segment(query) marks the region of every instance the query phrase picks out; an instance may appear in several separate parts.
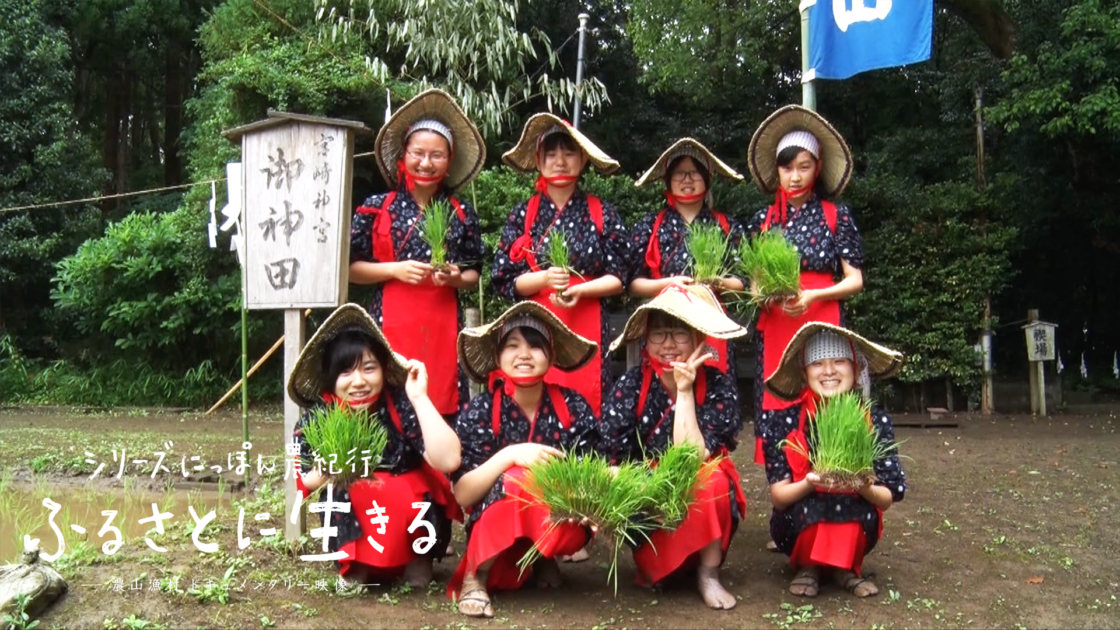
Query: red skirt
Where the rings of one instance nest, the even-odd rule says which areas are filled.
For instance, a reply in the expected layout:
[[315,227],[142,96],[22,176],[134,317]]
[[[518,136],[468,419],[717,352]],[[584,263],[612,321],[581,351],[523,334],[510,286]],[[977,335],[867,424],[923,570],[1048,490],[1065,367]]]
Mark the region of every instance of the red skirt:
[[857,522],[836,523],[832,522],[818,522],[804,530],[798,537],[793,551],[790,557],[791,564],[795,569],[812,565],[828,566],[852,571],[861,576],[862,562],[865,555],[866,539],[862,526]]
[[698,564],[700,551],[714,540],[720,540],[722,554],[725,559],[735,528],[732,510],[732,492],[735,496],[738,520],[745,517],[746,499],[741,488],[739,476],[732,461],[724,456],[703,487],[698,490],[696,498],[685,519],[676,530],[658,530],[650,536],[650,541],[634,550],[634,558],[638,571],[638,583],[646,585],[657,584],[678,570],[689,570]]
[[476,574],[479,567],[488,561],[495,560],[488,571],[486,585],[488,591],[517,589],[523,585],[529,573],[520,571],[517,563],[535,543],[544,558],[553,558],[560,555],[570,555],[583,548],[590,540],[589,529],[578,524],[565,522],[553,525],[549,509],[533,501],[521,484],[526,468],[514,466],[508,469],[503,476],[505,497],[488,507],[473,526],[466,552],[449,584],[447,592],[449,597],[458,597],[466,574]]
[[[371,577],[386,579],[399,577],[407,564],[421,557],[413,549],[413,541],[428,535],[427,529],[422,527],[409,534],[408,529],[419,513],[419,508],[412,507],[413,502],[427,502],[426,494],[432,498],[428,510],[442,510],[448,519],[462,521],[462,513],[454,499],[448,478],[426,464],[400,475],[375,473],[373,480],[360,480],[349,487],[352,516],[358,519],[364,537],[339,546],[348,556],[339,562],[341,576],[347,576],[354,563],[361,563],[371,570]],[[370,522],[375,516],[366,514],[375,501],[389,520],[383,525],[375,525]],[[368,541],[370,537],[384,548],[380,552]]]

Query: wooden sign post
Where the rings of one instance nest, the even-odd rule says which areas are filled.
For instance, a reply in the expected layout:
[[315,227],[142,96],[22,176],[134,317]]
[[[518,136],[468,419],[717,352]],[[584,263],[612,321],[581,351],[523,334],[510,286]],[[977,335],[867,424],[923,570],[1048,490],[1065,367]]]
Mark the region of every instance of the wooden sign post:
[[1026,338],[1028,359],[1031,363],[1030,379],[1031,391],[1031,405],[1032,413],[1043,417],[1047,416],[1044,361],[1051,361],[1055,360],[1055,334],[1056,324],[1042,321],[1038,319],[1038,310],[1028,310],[1028,323],[1022,327],[1025,332]]
[[[242,145],[242,231],[245,246],[242,270],[243,299],[246,309],[283,309],[285,326],[284,377],[285,386],[305,343],[303,308],[335,308],[346,301],[348,282],[352,168],[355,133],[369,133],[364,123],[270,111],[267,119],[226,131],[223,136]],[[290,443],[301,409],[288,395],[285,387],[284,424],[284,444]],[[297,512],[294,476],[285,473],[286,517]],[[285,518],[285,537],[296,541],[303,530],[302,518]]]

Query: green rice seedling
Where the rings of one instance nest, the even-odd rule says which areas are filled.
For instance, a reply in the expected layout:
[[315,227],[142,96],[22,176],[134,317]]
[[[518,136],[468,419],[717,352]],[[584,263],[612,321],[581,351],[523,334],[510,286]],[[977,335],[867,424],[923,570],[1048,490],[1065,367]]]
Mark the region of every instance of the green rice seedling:
[[741,242],[738,254],[740,272],[750,280],[748,307],[752,309],[764,308],[775,302],[797,296],[800,291],[800,255],[779,229],[771,229],[752,239],[745,239]]
[[[576,276],[580,275],[571,267],[571,250],[565,233],[559,230],[552,230],[549,234],[547,245],[546,257],[549,265],[563,269]],[[559,291],[558,297],[564,300],[564,293]]]
[[697,490],[703,486],[711,472],[713,463],[705,463],[699,446],[690,442],[672,444],[659,456],[656,467],[653,467],[648,480],[650,505],[652,513],[661,519],[661,527],[674,530],[685,518],[695,498]]
[[688,250],[692,258],[692,276],[696,282],[712,285],[718,285],[729,270],[727,263],[727,255],[729,244],[729,237],[718,224],[703,224],[696,222],[689,225],[689,233],[687,242]]
[[887,444],[879,440],[879,434],[870,421],[870,403],[854,392],[847,392],[824,399],[811,421],[807,432],[808,452],[800,445],[787,440],[782,442],[783,447],[787,445],[807,458],[813,471],[821,477],[823,482],[836,489],[850,491],[857,490],[865,484],[875,481],[874,462],[897,450],[898,444]]
[[379,464],[388,442],[388,432],[377,416],[371,415],[365,410],[352,410],[341,405],[329,405],[312,410],[312,420],[304,427],[303,434],[311,448],[327,461],[334,455],[341,471],[335,477],[335,483],[342,484],[349,483],[364,475],[364,462],[360,461],[368,454],[370,471]]
[[[573,454],[539,463],[529,468],[523,487],[533,499],[550,509],[553,528],[568,519],[586,520],[597,527],[600,533],[613,539],[614,547],[608,578],[613,580],[617,592],[617,564],[619,551],[625,543],[637,544],[642,536],[648,537],[648,531],[654,528],[653,523],[633,522],[650,503],[646,495],[647,473],[645,465],[631,463],[620,466],[617,473],[613,472],[608,462],[599,455],[593,453],[579,456]],[[519,561],[522,572],[540,558],[540,551],[534,545]]]
[[431,255],[430,264],[438,271],[445,271],[449,268],[445,240],[450,229],[451,207],[447,200],[439,199],[433,201],[425,208],[421,219],[420,234],[422,239],[431,249]]

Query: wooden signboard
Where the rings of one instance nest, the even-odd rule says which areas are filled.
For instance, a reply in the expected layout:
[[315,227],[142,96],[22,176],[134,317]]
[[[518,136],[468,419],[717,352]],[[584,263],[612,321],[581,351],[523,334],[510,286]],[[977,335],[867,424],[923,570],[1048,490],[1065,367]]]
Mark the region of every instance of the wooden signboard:
[[[241,229],[244,239],[242,274],[243,299],[247,309],[284,309],[284,375],[285,385],[306,342],[302,308],[336,308],[347,300],[353,152],[356,133],[370,133],[364,124],[358,122],[270,111],[268,119],[223,132],[226,138],[242,145],[242,200]],[[290,443],[302,409],[288,396],[285,387],[283,442]],[[285,473],[286,516],[300,513],[296,500],[295,477]],[[302,519],[285,518],[285,537],[296,540],[302,532]]]

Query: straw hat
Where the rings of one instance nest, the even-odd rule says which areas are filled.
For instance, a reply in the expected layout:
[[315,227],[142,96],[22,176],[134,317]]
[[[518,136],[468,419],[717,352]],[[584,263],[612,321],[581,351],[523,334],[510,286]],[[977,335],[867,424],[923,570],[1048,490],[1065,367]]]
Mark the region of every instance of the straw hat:
[[678,140],[661,154],[655,163],[636,181],[635,186],[639,187],[650,181],[664,177],[671,162],[678,157],[687,155],[705,166],[710,174],[717,174],[734,181],[740,181],[744,179],[742,175],[720,160],[703,145],[698,141],[689,137]]
[[485,145],[482,134],[448,93],[438,89],[430,89],[416,96],[399,108],[378,132],[375,143],[375,159],[381,173],[391,185],[397,182],[397,164],[404,152],[404,141],[414,123],[426,120],[434,120],[446,127],[451,132],[452,157],[447,176],[444,182],[448,189],[455,191],[470,181],[482,170],[485,160]]
[[620,168],[620,164],[600,149],[588,138],[568,122],[550,113],[538,113],[529,118],[525,123],[522,134],[517,144],[503,155],[503,161],[512,168],[524,173],[536,171],[536,155],[543,135],[559,132],[568,134],[588,156],[592,165],[600,174],[609,175]]
[[490,373],[498,368],[497,355],[503,324],[525,317],[529,317],[544,325],[551,334],[553,345],[553,366],[563,371],[573,371],[585,365],[598,350],[598,344],[582,337],[571,330],[555,315],[545,307],[533,301],[522,301],[508,309],[494,321],[484,326],[465,328],[459,333],[457,347],[459,360],[469,377],[480,382],[487,382]]
[[316,331],[303,349],[289,378],[287,386],[289,396],[302,407],[312,407],[320,402],[323,391],[333,392],[334,384],[327,381],[322,369],[322,356],[327,346],[339,333],[350,330],[356,330],[367,334],[383,349],[389,358],[387,365],[382,365],[386,382],[396,386],[403,386],[407,378],[406,359],[392,350],[386,337],[366,310],[358,304],[348,303],[336,309]]
[[791,131],[809,131],[820,143],[821,163],[819,182],[826,197],[837,197],[849,182],[853,168],[853,161],[850,149],[840,134],[821,116],[813,111],[798,105],[788,105],[771,114],[758,128],[752,138],[748,148],[748,163],[751,175],[758,187],[765,193],[774,193],[778,186],[777,159],[779,141]]
[[765,385],[777,397],[789,400],[797,398],[805,387],[804,369],[801,358],[803,349],[808,340],[817,333],[825,330],[832,331],[850,340],[859,352],[866,358],[868,371],[872,377],[889,378],[900,370],[904,362],[903,354],[870,341],[847,329],[823,322],[811,322],[806,324],[793,336],[782,355],[778,368],[766,380]]
[[671,285],[663,290],[653,299],[637,308],[627,321],[622,334],[613,341],[609,349],[612,352],[628,342],[642,338],[646,333],[648,317],[651,311],[661,311],[677,319],[706,336],[722,339],[738,338],[747,334],[747,330],[727,317],[711,289],[704,285]]

